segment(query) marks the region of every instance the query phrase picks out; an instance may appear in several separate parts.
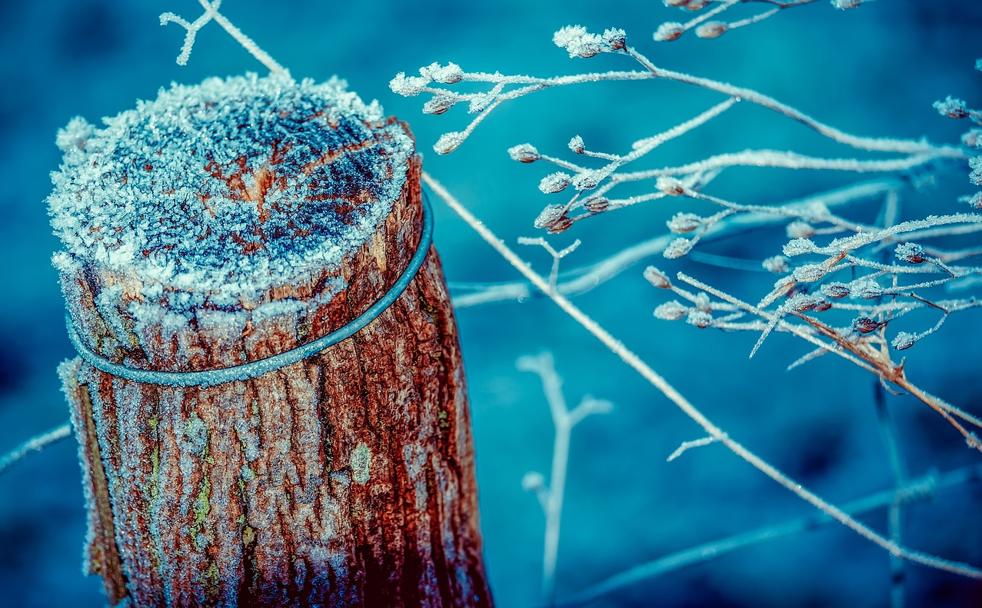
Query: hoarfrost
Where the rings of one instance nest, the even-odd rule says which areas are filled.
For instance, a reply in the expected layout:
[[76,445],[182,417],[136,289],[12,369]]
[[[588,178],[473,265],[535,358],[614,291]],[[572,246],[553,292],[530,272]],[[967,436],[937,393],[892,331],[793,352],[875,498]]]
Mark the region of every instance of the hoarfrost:
[[51,223],[66,250],[55,255],[55,265],[63,271],[90,265],[139,280],[142,297],[157,301],[167,291],[170,305],[195,306],[204,294],[214,302],[256,302],[273,286],[296,282],[337,266],[371,236],[401,192],[415,144],[399,123],[386,122],[378,103],[366,104],[337,78],[321,84],[274,75],[263,77],[250,74],[226,79],[210,78],[194,86],[177,85],[161,90],[156,100],[138,102],[136,108],[103,120],[102,129],[75,117],[58,135],[57,142],[65,157],[59,170],[52,175],[53,191],[48,200]]

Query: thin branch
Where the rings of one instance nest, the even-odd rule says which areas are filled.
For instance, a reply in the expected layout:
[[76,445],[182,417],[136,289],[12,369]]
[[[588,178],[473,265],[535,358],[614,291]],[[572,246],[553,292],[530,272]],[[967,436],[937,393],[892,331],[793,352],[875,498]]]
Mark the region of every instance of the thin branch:
[[537,474],[527,474],[523,484],[527,490],[536,492],[546,520],[543,549],[542,597],[544,603],[551,606],[555,599],[555,575],[561,529],[561,519],[569,457],[571,433],[576,425],[590,415],[611,412],[611,403],[587,397],[573,410],[568,409],[562,390],[562,381],[555,369],[552,354],[546,352],[536,356],[525,356],[518,359],[517,366],[520,370],[534,373],[539,376],[550,411],[555,431],[551,469],[548,488]]
[[161,27],[174,22],[187,30],[181,51],[176,60],[177,64],[183,66],[187,64],[195,42],[198,31],[213,20],[219,25],[234,39],[257,60],[274,73],[287,75],[288,71],[283,67],[223,15],[219,11],[221,0],[198,0],[205,12],[193,22],[189,22],[176,14],[169,12],[162,13],[159,18]]
[[[742,548],[806,532],[835,520],[824,514],[816,513],[775,525],[763,527],[692,547],[632,567],[558,602],[563,606],[583,605],[605,597],[617,591],[688,566],[712,560]],[[939,490],[969,483],[978,483],[982,477],[982,464],[953,470],[939,475],[929,475],[905,483],[902,487],[879,492],[845,504],[842,509],[852,517],[857,517],[888,507],[893,504],[905,505],[931,498]]]
[[13,450],[4,455],[0,456],[0,475],[10,467],[30,454],[41,450],[48,446],[68,437],[71,435],[71,424],[65,423],[46,432],[31,438],[24,442]]
[[683,396],[673,386],[628,348],[561,294],[551,290],[547,281],[533,270],[438,182],[424,171],[421,179],[442,200],[474,231],[511,265],[558,306],[564,312],[588,331],[613,353],[659,391],[709,435],[724,445],[736,455],[789,491],[869,541],[891,553],[914,563],[968,577],[982,580],[982,570],[970,565],[942,558],[898,545],[852,517],[847,513],[808,490],[726,434]]

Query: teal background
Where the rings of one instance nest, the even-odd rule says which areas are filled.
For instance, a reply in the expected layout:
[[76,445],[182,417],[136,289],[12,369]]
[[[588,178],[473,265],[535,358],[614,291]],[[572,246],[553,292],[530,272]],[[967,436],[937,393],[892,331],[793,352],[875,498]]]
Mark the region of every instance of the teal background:
[[[651,33],[662,21],[688,18],[655,2],[523,1],[332,2],[227,0],[223,12],[295,75],[323,79],[337,73],[366,99],[379,98],[387,111],[410,122],[425,156],[425,166],[508,242],[534,233],[531,222],[548,199],[534,188],[546,169],[512,163],[503,150],[529,140],[545,151],[563,155],[569,137],[579,132],[593,149],[616,151],[708,108],[719,96],[671,82],[597,84],[546,92],[502,106],[455,154],[438,158],[429,148],[442,132],[462,129],[468,118],[460,108],[438,118],[420,114],[422,99],[397,98],[386,86],[392,75],[436,61],[455,61],[466,69],[551,75],[598,69],[634,69],[625,57],[571,60],[551,43],[552,32],[565,24],[626,28],[631,42],[660,65],[755,88],[850,132],[956,142],[964,125],[938,117],[930,103],[951,93],[982,106],[982,75],[971,68],[982,53],[982,4],[972,1],[881,0],[844,13],[821,1],[712,41],[651,42]],[[698,543],[810,512],[808,507],[717,445],[696,450],[668,465],[665,456],[700,430],[548,301],[534,299],[459,310],[458,315],[471,394],[486,561],[496,597],[501,606],[528,606],[537,602],[543,522],[537,502],[519,486],[526,470],[548,471],[553,428],[535,376],[515,370],[516,357],[551,349],[572,404],[588,393],[615,403],[613,414],[589,419],[574,431],[558,576],[558,595],[570,594],[632,565]],[[62,301],[49,257],[58,245],[49,230],[44,202],[58,158],[54,132],[77,113],[91,120],[124,110],[173,80],[185,83],[262,68],[214,24],[203,29],[187,68],[175,65],[184,30],[158,26],[157,14],[168,9],[192,20],[201,10],[193,0],[122,2],[93,0],[1,1],[0,10],[0,242],[0,452],[68,417],[54,367],[72,353],[64,334]],[[807,349],[787,336],[771,337],[755,360],[746,359],[756,336],[703,331],[652,319],[651,310],[665,298],[642,279],[641,265],[576,300],[730,433],[825,498],[841,502],[890,487],[888,462],[874,414],[872,377],[829,356],[789,374],[783,368]],[[887,554],[837,525],[762,545],[633,586],[599,603],[611,606],[886,606],[889,575]],[[99,579],[80,575],[84,514],[74,442],[63,442],[0,476],[0,606],[98,606],[104,603]],[[745,105],[652,155],[651,167],[752,147],[775,147],[832,156],[852,153],[759,108]],[[941,333],[910,350],[907,370],[923,387],[978,414],[982,413],[982,344],[978,311],[952,317]],[[906,510],[905,535],[910,547],[982,565],[982,489],[978,483],[948,491]],[[908,397],[888,397],[912,476],[980,461],[938,417]],[[582,238],[569,267],[598,261],[630,244],[662,233],[675,205],[649,204],[592,219],[553,239],[557,247]],[[517,275],[444,206],[436,203],[436,240],[450,281],[512,281]],[[748,169],[728,172],[711,192],[746,202],[775,203],[850,181],[849,175]],[[909,606],[982,606],[981,584],[913,566],[907,568]],[[939,174],[936,186],[903,197],[906,217],[957,208],[955,197],[972,192],[962,169]],[[681,260],[657,263],[667,271],[684,270],[754,300],[773,279]],[[782,235],[774,230],[713,244],[706,251],[757,260],[778,252]],[[521,254],[546,271],[548,256],[531,248]],[[863,521],[884,531],[882,512]]]

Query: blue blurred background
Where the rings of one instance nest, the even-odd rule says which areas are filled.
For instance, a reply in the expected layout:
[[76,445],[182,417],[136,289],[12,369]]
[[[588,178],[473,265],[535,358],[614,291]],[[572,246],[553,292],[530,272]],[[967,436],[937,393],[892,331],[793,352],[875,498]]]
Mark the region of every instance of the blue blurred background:
[[[688,18],[655,2],[556,0],[349,2],[227,0],[222,11],[295,75],[323,79],[337,73],[365,98],[379,98],[387,111],[411,122],[428,168],[507,241],[534,233],[531,222],[547,199],[534,188],[544,168],[513,164],[503,150],[529,140],[546,152],[562,154],[570,136],[580,133],[593,149],[619,151],[710,106],[719,96],[667,82],[600,84],[542,93],[502,107],[455,154],[441,158],[428,151],[441,132],[461,129],[467,118],[459,109],[439,118],[420,114],[421,100],[397,98],[386,87],[391,76],[436,61],[455,61],[467,69],[552,75],[592,69],[633,68],[624,57],[572,61],[549,41],[554,30],[569,23],[625,27],[632,42],[661,65],[758,89],[851,132],[956,142],[962,126],[936,116],[930,103],[951,93],[982,103],[982,75],[971,68],[982,53],[982,2],[883,0],[841,13],[822,1],[708,42],[689,36],[668,45],[651,42],[651,33],[662,21]],[[810,513],[808,507],[717,445],[692,451],[671,464],[664,459],[681,441],[699,437],[699,429],[547,301],[533,300],[464,309],[458,313],[471,395],[487,567],[501,606],[533,605],[538,599],[543,521],[537,502],[519,486],[526,470],[548,471],[553,429],[536,376],[515,370],[516,357],[551,349],[571,403],[588,393],[615,403],[613,414],[589,419],[574,431],[557,582],[560,598],[644,560],[747,529]],[[0,262],[4,288],[0,312],[0,452],[67,419],[55,365],[72,354],[64,334],[62,301],[48,256],[58,247],[48,225],[44,201],[58,157],[54,132],[77,113],[91,120],[124,110],[172,80],[185,83],[262,68],[216,26],[204,28],[186,69],[175,65],[184,30],[157,26],[157,14],[168,9],[192,20],[201,10],[194,0],[115,2],[107,0],[3,1],[0,6]],[[640,266],[576,300],[734,436],[827,499],[842,502],[890,487],[890,471],[873,406],[873,378],[829,356],[791,373],[783,368],[807,349],[787,336],[771,337],[755,360],[746,359],[755,336],[704,331],[652,319],[651,310],[665,298],[642,279]],[[888,601],[888,554],[837,525],[772,542],[636,584],[599,602],[610,606],[885,606]],[[82,495],[73,441],[65,441],[0,476],[0,606],[102,606],[100,580],[80,574],[84,527]],[[952,318],[942,332],[909,351],[908,371],[924,388],[978,414],[982,412],[982,343],[978,312]],[[652,154],[652,167],[750,147],[779,147],[828,156],[849,153],[759,108],[745,106]],[[905,536],[911,547],[982,565],[982,489],[976,484],[952,489],[905,510]],[[979,462],[941,420],[909,397],[887,397],[912,476]],[[595,262],[637,241],[661,234],[674,206],[649,204],[592,219],[553,239],[556,246],[583,239],[569,266]],[[450,281],[511,281],[517,276],[444,207],[437,205],[437,243]],[[713,193],[747,202],[775,203],[849,181],[850,175],[738,169],[713,184]],[[911,606],[982,606],[982,585],[946,574],[908,566],[908,599]],[[902,196],[906,215],[953,209],[956,196],[970,192],[964,171],[938,175],[938,186]],[[758,297],[773,278],[683,261],[659,264],[668,271],[685,270],[749,298]],[[758,260],[778,252],[780,231],[714,243],[707,251]],[[545,271],[549,258],[530,248],[521,253]],[[885,531],[882,511],[863,520]]]

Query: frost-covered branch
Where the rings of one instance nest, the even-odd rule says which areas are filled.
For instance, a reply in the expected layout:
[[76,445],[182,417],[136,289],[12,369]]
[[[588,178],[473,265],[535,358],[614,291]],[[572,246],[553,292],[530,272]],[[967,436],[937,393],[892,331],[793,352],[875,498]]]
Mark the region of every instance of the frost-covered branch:
[[568,465],[570,441],[573,428],[589,415],[608,413],[613,409],[610,403],[587,396],[572,410],[568,408],[562,390],[562,381],[555,369],[552,353],[545,352],[536,356],[523,356],[517,362],[518,369],[537,374],[541,381],[544,394],[548,403],[555,431],[551,468],[548,484],[540,473],[528,472],[521,483],[525,489],[536,494],[546,519],[543,551],[542,598],[544,603],[552,605],[555,595],[555,574],[561,528],[561,519]]
[[[778,524],[759,528],[695,546],[646,562],[631,567],[560,601],[559,606],[584,605],[641,582],[673,572],[679,569],[718,558],[740,549],[769,541],[805,533],[821,525],[829,524],[834,520],[821,512]],[[931,499],[941,490],[982,481],[982,464],[953,470],[942,474],[931,474],[906,482],[898,488],[878,492],[843,505],[843,510],[853,517],[859,517],[895,505],[906,505]]]
[[[666,6],[679,8],[691,12],[698,12],[711,5],[716,5],[684,23],[672,21],[662,23],[656,30],[653,36],[655,41],[662,42],[677,40],[685,33],[694,29],[697,37],[705,39],[717,38],[730,31],[758,23],[772,17],[785,9],[798,7],[814,3],[817,0],[662,0]],[[746,18],[729,21],[715,19],[739,4],[762,4],[771,6]],[[861,5],[865,0],[831,0],[831,5],[840,10],[852,9]]]
[[33,452],[38,452],[46,447],[70,436],[71,434],[71,424],[65,423],[46,432],[31,438],[27,440],[13,450],[0,456],[0,475],[14,464]]
[[[727,217],[707,228],[701,239],[703,243],[740,234],[786,221],[788,217],[798,217],[794,212],[821,209],[831,210],[872,200],[892,192],[909,187],[909,181],[897,177],[862,182],[775,205],[785,212],[747,213]],[[564,295],[576,295],[596,288],[645,259],[661,253],[676,238],[671,235],[660,235],[629,246],[614,254],[593,264],[559,273],[557,290]],[[537,293],[527,281],[497,283],[450,282],[451,289],[455,291],[454,306],[460,308],[501,301],[523,301]]]
[[[724,304],[768,321],[764,335],[775,327],[779,327],[829,352],[839,355],[886,382],[896,385],[933,409],[962,435],[969,447],[982,451],[982,443],[974,432],[968,430],[958,419],[978,428],[982,428],[982,420],[917,387],[907,377],[903,364],[894,362],[889,355],[883,335],[871,336],[885,325],[867,316],[858,316],[850,328],[836,328],[803,313],[828,310],[819,298],[804,296],[790,299],[787,305],[774,312],[750,304],[694,278],[680,272],[677,279],[703,291],[698,306],[690,308],[673,301],[660,306],[655,313],[660,319],[673,320],[685,317],[691,325],[701,328],[714,327],[713,311],[720,309],[710,301],[709,296],[717,297]],[[785,320],[788,314],[804,321],[805,325],[794,325]],[[730,324],[734,317],[726,316],[724,321]],[[719,329],[733,329],[733,326],[720,326]],[[759,339],[754,350],[760,347]]]
[[203,14],[191,22],[171,12],[163,12],[159,18],[161,27],[171,23],[176,23],[186,30],[185,36],[181,51],[176,60],[177,64],[182,66],[186,65],[190,57],[198,31],[212,21],[215,21],[245,49],[272,72],[286,74],[287,70],[278,63],[267,53],[223,15],[219,11],[222,0],[198,0],[204,10]]
[[899,545],[860,522],[846,512],[818,496],[786,475],[724,432],[683,396],[679,391],[626,346],[563,295],[551,289],[546,279],[539,275],[436,180],[425,171],[422,176],[425,184],[473,230],[514,268],[569,316],[591,334],[616,356],[666,397],[686,415],[700,426],[706,434],[725,446],[733,453],[789,491],[864,538],[892,554],[911,562],[971,578],[982,580],[982,570],[970,565],[945,559]]
[[523,245],[536,245],[540,246],[548,252],[552,258],[552,263],[550,273],[548,279],[548,283],[553,291],[558,290],[558,285],[559,267],[562,259],[577,249],[582,242],[578,239],[568,246],[559,251],[553,248],[551,244],[542,237],[519,237],[518,242]]
[[[467,72],[455,63],[425,65],[416,77],[399,73],[389,84],[393,91],[403,96],[433,95],[423,108],[426,113],[442,114],[463,103],[476,115],[463,130],[444,133],[434,147],[439,154],[450,153],[462,144],[495,108],[506,102],[549,88],[603,81],[660,79],[680,82],[724,94],[727,98],[696,116],[657,135],[636,139],[629,152],[622,154],[592,150],[578,134],[569,139],[568,149],[581,158],[575,161],[543,153],[530,143],[517,144],[508,150],[512,159],[524,163],[545,162],[561,169],[543,177],[538,188],[549,196],[571,188],[575,192],[565,203],[546,205],[536,219],[535,226],[556,233],[567,229],[575,222],[604,212],[664,198],[667,194],[657,186],[651,192],[624,198],[611,198],[608,193],[619,184],[672,177],[694,190],[700,190],[726,168],[749,166],[807,170],[830,170],[852,172],[903,172],[914,168],[931,167],[947,159],[964,159],[964,151],[958,147],[933,145],[924,141],[856,136],[821,122],[788,105],[754,90],[659,67],[637,49],[628,45],[625,31],[613,28],[596,35],[579,26],[566,26],[555,33],[553,41],[573,58],[589,58],[603,53],[628,56],[643,67],[644,71],[593,72],[548,78],[480,72]],[[857,150],[895,154],[894,158],[815,158],[787,150],[755,150],[718,154],[676,166],[627,172],[619,171],[624,166],[638,161],[660,145],[682,135],[720,115],[741,101],[761,106],[791,120],[802,123],[824,137]],[[485,91],[462,93],[448,87],[460,83],[481,83],[490,87]],[[689,24],[694,25],[711,12],[725,10],[737,3],[726,0]],[[970,110],[948,107],[949,115],[971,115]],[[784,8],[800,3],[776,3]],[[602,160],[600,167],[589,165]]]

